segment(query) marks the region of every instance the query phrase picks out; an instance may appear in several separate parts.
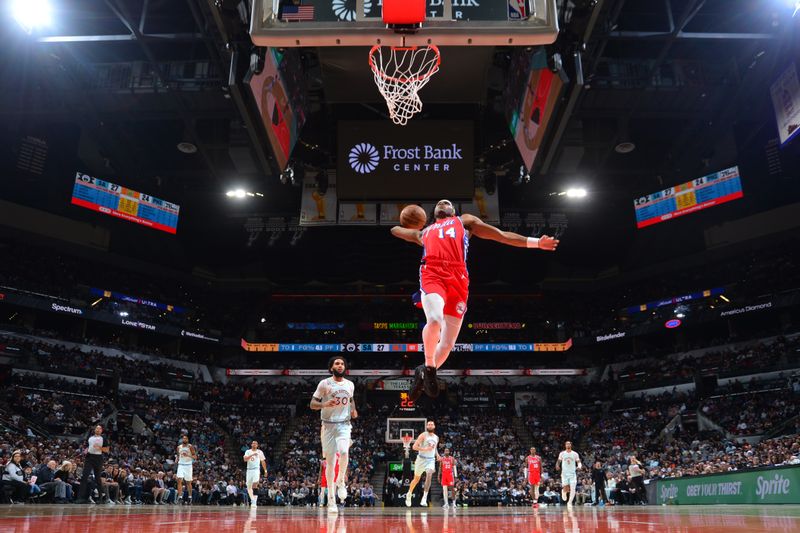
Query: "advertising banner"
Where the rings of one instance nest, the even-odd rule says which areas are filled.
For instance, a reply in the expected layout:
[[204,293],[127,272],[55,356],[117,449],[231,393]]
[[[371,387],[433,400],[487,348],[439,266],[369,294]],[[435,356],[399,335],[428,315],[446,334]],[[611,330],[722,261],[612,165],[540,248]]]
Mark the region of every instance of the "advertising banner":
[[790,466],[737,472],[728,474],[720,474],[661,480],[657,480],[657,503],[664,504],[694,505],[715,504],[800,504],[800,466]]
[[338,128],[337,169],[339,198],[354,201],[410,200],[417,199],[436,200],[447,198],[453,201],[472,198],[474,191],[473,156],[474,144],[474,124],[470,121],[431,121],[419,120],[400,128],[387,121],[340,121]]

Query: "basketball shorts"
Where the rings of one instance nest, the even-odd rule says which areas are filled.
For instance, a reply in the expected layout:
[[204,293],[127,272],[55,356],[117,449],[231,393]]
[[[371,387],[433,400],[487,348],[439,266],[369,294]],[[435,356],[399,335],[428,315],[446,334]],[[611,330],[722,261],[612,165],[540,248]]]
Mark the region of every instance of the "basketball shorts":
[[529,476],[529,484],[532,485],[539,485],[541,482],[541,476],[539,473],[533,474],[535,473],[530,473]]
[[186,481],[192,481],[193,477],[193,465],[189,464],[178,464],[176,475],[176,479],[183,479]]
[[420,475],[425,472],[435,472],[436,466],[436,462],[435,457],[422,457],[418,455],[414,467],[414,472],[415,476]]
[[442,486],[447,487],[452,487],[454,484],[454,480],[452,474],[448,474],[442,473],[442,478],[441,482]]
[[246,474],[246,483],[249,485],[257,483],[260,481],[260,468],[258,469],[247,469]]
[[450,266],[437,264],[423,264],[420,268],[420,287],[423,294],[439,294],[445,302],[443,314],[462,319],[467,309],[469,282],[468,274],[464,268],[455,268]]
[[562,486],[567,486],[568,484],[571,488],[575,488],[577,484],[577,478],[576,473],[562,473],[561,479],[562,483]]
[[351,425],[349,421],[340,423],[329,423],[323,422],[321,430],[321,445],[325,457],[336,457],[340,441],[345,441],[344,446],[348,450],[351,443]]

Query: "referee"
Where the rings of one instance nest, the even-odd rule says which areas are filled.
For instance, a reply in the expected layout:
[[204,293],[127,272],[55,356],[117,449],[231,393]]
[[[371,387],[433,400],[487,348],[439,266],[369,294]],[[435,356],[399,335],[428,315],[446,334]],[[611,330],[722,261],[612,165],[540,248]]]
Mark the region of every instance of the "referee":
[[101,424],[94,427],[94,435],[89,437],[84,463],[82,476],[77,503],[87,503],[87,498],[89,486],[88,480],[90,472],[94,472],[94,478],[98,488],[98,492],[102,495],[102,486],[103,458],[102,453],[109,453],[109,448],[103,446],[104,440],[102,436],[103,430]]

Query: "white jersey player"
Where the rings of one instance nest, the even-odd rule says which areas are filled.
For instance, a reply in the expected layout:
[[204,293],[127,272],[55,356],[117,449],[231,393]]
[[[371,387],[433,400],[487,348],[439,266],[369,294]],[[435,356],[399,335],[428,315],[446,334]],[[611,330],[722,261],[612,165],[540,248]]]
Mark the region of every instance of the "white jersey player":
[[435,422],[429,419],[426,423],[426,431],[419,435],[413,445],[413,449],[418,452],[414,468],[414,478],[411,483],[408,490],[405,503],[407,507],[411,507],[413,491],[421,479],[423,473],[426,473],[426,477],[423,494],[420,504],[422,506],[427,506],[427,498],[436,468],[436,462],[440,457],[438,453],[438,447],[439,439],[435,432]]
[[246,472],[246,488],[251,501],[251,506],[256,506],[257,502],[258,496],[254,494],[254,488],[257,488],[260,478],[262,467],[266,476],[267,471],[267,467],[264,454],[258,447],[258,441],[251,441],[251,448],[244,453],[243,460],[247,463]]
[[575,495],[577,482],[577,470],[582,468],[582,466],[578,453],[572,450],[572,442],[566,441],[565,446],[565,450],[559,454],[556,466],[556,470],[561,470],[562,492],[562,499],[567,500],[566,490],[569,486],[569,498],[567,502],[568,507],[572,506]]
[[180,504],[183,498],[183,486],[184,480],[188,484],[187,489],[188,495],[187,499],[188,503],[192,503],[192,496],[193,464],[197,457],[196,449],[189,442],[188,435],[183,435],[180,443],[177,447],[177,463],[178,463],[176,475],[177,481],[177,500]]
[[[326,478],[330,480],[336,479],[336,494],[342,502],[348,497],[345,484],[349,457],[349,450],[351,443],[351,420],[356,419],[358,415],[354,401],[354,384],[344,377],[347,366],[346,358],[339,356],[335,356],[329,360],[328,368],[332,376],[323,380],[319,383],[310,403],[311,410],[321,410],[321,442],[324,457],[332,458],[339,454],[339,477],[335,475],[335,461],[327,461]],[[328,512],[338,512],[335,498],[328,497]]]

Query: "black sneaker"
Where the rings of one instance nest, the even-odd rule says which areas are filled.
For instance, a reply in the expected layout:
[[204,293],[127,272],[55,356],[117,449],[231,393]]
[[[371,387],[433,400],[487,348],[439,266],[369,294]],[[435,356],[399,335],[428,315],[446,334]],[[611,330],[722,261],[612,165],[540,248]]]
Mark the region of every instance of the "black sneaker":
[[426,393],[429,397],[434,398],[438,397],[439,393],[439,388],[436,376],[436,367],[426,366],[424,370],[424,388]]
[[414,402],[418,400],[422,394],[424,389],[424,382],[425,368],[423,364],[415,368],[415,377],[413,385],[410,393],[409,394],[409,399]]

